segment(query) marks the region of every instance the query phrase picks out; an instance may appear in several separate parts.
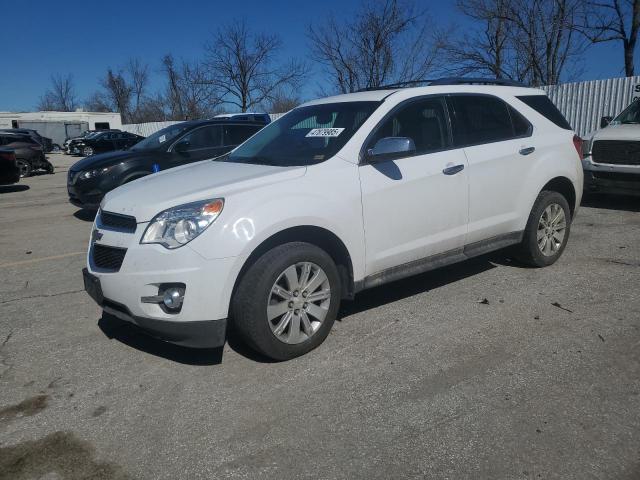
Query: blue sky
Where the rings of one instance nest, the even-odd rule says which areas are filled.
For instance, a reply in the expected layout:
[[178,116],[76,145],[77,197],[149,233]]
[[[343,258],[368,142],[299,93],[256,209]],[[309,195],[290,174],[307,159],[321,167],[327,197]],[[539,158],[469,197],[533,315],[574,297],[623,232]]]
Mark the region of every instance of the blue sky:
[[[202,52],[202,45],[220,25],[238,18],[245,18],[249,26],[257,31],[277,32],[284,42],[283,55],[304,58],[308,53],[307,29],[309,24],[322,18],[327,11],[332,11],[339,17],[351,15],[358,8],[359,0],[324,0],[320,2],[275,0],[205,1],[135,1],[111,0],[107,2],[60,0],[0,0],[0,10],[5,18],[14,20],[3,23],[0,29],[0,43],[3,47],[3,60],[0,75],[0,111],[34,110],[39,98],[48,86],[52,74],[73,74],[79,96],[82,100],[98,88],[97,81],[108,68],[124,64],[129,57],[137,57],[149,64],[157,77],[161,57],[167,53],[188,59],[198,58]],[[581,79],[595,79],[619,76],[623,73],[621,46],[611,43],[590,47]],[[457,13],[454,0],[427,2],[418,0],[417,4],[428,6],[432,20],[443,26],[456,23],[464,29],[468,21]],[[304,98],[314,98],[322,79],[312,75],[306,88],[301,92]],[[158,87],[160,79],[153,80]]]

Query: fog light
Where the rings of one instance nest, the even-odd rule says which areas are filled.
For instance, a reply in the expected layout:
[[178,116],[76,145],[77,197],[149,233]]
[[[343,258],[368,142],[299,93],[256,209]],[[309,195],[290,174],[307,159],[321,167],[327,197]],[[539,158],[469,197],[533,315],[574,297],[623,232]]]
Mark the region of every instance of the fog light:
[[179,288],[173,288],[173,287],[166,290],[163,295],[163,302],[166,307],[171,310],[177,310],[181,308],[183,302],[184,294],[184,290]]

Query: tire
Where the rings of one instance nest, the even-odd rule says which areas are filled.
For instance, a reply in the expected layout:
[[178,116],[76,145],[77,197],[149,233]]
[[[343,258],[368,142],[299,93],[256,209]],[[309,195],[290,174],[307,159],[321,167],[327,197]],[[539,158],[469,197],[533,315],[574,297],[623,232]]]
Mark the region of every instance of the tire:
[[17,159],[16,164],[17,165],[20,172],[20,178],[24,178],[30,176],[32,172],[32,168],[31,164],[27,161],[22,159]]
[[45,171],[49,174],[54,174],[54,171],[55,169],[52,163],[48,161],[45,164]]
[[82,155],[86,157],[93,155],[94,152],[92,147],[88,146],[84,146],[82,150]]
[[[231,314],[234,327],[249,347],[270,358],[279,361],[291,359],[309,352],[321,344],[329,334],[339,309],[341,287],[338,271],[331,257],[324,251],[310,243],[292,242],[274,248],[261,256],[245,273],[239,283],[231,303]],[[295,286],[306,274],[308,279],[305,284],[311,286],[308,292]],[[295,272],[295,283],[291,285],[292,272]],[[312,294],[318,300],[310,300]],[[324,319],[319,319],[324,313]]]
[[537,267],[545,267],[554,264],[562,254],[567,244],[570,235],[571,221],[570,208],[566,198],[562,194],[552,191],[542,191],[537,198],[531,211],[524,233],[522,242],[516,249],[515,255],[518,260],[530,266]]

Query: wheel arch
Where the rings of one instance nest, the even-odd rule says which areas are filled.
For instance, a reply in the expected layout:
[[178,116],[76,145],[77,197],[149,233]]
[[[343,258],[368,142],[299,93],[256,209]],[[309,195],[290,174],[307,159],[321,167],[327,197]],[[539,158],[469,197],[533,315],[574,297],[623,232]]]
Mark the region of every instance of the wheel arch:
[[305,242],[317,246],[330,255],[337,267],[341,281],[341,298],[352,299],[355,294],[355,288],[352,259],[347,247],[340,238],[328,229],[312,225],[302,225],[287,228],[276,233],[261,242],[250,254],[242,266],[236,278],[232,291],[233,296],[246,271],[266,252],[277,246],[291,242]]
[[564,196],[569,204],[571,217],[573,219],[576,208],[577,208],[576,201],[576,191],[572,181],[568,178],[564,176],[559,176],[550,180],[542,187],[541,191],[554,191],[559,193]]

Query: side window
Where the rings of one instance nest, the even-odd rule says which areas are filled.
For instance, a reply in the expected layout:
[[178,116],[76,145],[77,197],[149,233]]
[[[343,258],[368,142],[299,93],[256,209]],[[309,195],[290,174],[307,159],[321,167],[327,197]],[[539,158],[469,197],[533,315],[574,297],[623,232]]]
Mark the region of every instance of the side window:
[[387,137],[407,137],[412,139],[416,148],[416,154],[424,154],[449,148],[450,143],[445,103],[443,97],[431,97],[412,102],[402,107],[385,120],[383,124],[379,127],[370,142],[368,148],[372,148],[378,140]]
[[227,125],[224,129],[224,146],[233,146],[238,145],[242,143],[248,138],[258,131],[261,128],[256,126],[242,125]]
[[507,104],[499,98],[486,95],[459,95],[450,97],[453,108],[453,129],[454,141],[457,146],[471,145],[501,141],[516,137]]
[[186,135],[179,141],[185,141],[190,143],[189,150],[194,150],[218,147],[222,145],[222,127],[219,125],[210,125],[198,128],[197,128]]
[[517,137],[523,137],[531,135],[533,127],[525,117],[512,107],[508,105],[508,107],[512,122],[514,131],[514,135]]

